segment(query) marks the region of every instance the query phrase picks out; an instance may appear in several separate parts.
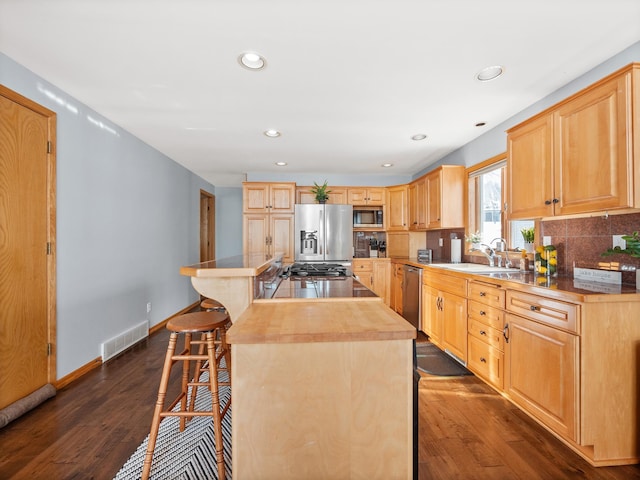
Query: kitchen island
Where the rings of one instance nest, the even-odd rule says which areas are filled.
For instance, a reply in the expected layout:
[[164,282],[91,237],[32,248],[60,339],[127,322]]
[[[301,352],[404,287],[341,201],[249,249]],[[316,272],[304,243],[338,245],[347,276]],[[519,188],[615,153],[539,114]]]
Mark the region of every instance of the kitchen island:
[[[255,271],[216,269],[228,261],[181,268],[181,274],[191,276],[195,288],[204,295],[236,308],[227,338],[232,347],[232,469],[234,478],[322,479],[331,478],[396,478],[409,479],[413,477],[414,391],[413,362],[413,341],[416,337],[416,329],[385,305],[382,300],[353,279],[306,279],[303,284],[290,278],[280,282],[268,299],[254,299],[254,293],[261,295],[262,289],[252,287],[264,283],[255,279],[270,266],[261,264]],[[229,287],[232,278],[245,278],[238,290]]]

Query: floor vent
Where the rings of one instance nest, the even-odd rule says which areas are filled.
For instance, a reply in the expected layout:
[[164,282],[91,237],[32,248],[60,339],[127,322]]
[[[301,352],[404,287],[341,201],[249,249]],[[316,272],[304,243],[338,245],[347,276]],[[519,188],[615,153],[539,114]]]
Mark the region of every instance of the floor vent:
[[102,344],[102,361],[105,362],[116,355],[144,338],[148,337],[148,323],[145,319],[145,321],[137,325]]

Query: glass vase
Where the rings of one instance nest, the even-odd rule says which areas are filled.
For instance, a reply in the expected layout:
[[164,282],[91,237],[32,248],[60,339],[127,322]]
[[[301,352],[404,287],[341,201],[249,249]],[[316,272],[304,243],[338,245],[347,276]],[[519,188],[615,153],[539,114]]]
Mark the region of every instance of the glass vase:
[[535,258],[534,261],[535,271],[537,275],[542,275],[550,277],[557,277],[557,264],[558,266],[557,250],[555,246],[551,245],[541,246],[536,248]]

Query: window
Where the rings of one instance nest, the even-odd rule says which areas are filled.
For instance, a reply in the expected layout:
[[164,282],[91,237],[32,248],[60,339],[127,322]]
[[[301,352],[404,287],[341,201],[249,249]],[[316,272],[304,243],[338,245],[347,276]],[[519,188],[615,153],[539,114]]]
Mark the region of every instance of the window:
[[520,230],[534,225],[533,221],[523,220],[508,222],[503,214],[505,202],[506,168],[506,152],[468,169],[468,203],[469,207],[468,232],[480,231],[482,243],[489,244],[496,239],[504,238],[509,249],[524,248],[524,242]]

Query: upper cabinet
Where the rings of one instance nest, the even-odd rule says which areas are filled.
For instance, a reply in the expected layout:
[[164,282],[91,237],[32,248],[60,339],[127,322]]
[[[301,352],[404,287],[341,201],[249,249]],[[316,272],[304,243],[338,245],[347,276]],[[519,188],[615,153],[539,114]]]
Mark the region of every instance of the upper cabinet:
[[385,188],[349,188],[347,194],[347,203],[354,205],[385,205]]
[[253,182],[243,182],[243,213],[294,213],[295,197],[295,183],[291,182],[275,183]]
[[391,231],[408,230],[408,185],[397,185],[399,186],[388,187],[387,190],[388,195],[387,216],[386,222],[387,230]]
[[[311,191],[312,186],[300,186],[296,188],[296,203],[301,204],[314,204],[318,203],[315,196]],[[329,186],[329,197],[326,203],[329,204],[347,204],[347,189],[342,187],[333,187]]]
[[640,90],[640,63],[625,68],[568,98],[564,101],[509,130],[507,139],[508,157],[508,209],[511,219],[525,219],[592,212],[615,209],[640,207],[640,176],[633,162],[640,163],[640,146],[634,141],[633,126],[640,118],[638,94]]
[[426,230],[427,214],[426,177],[422,177],[419,179],[409,184],[408,191],[409,213],[409,230]]
[[426,175],[427,208],[426,229],[439,229],[464,227],[464,192],[465,170],[465,166],[442,166]]

